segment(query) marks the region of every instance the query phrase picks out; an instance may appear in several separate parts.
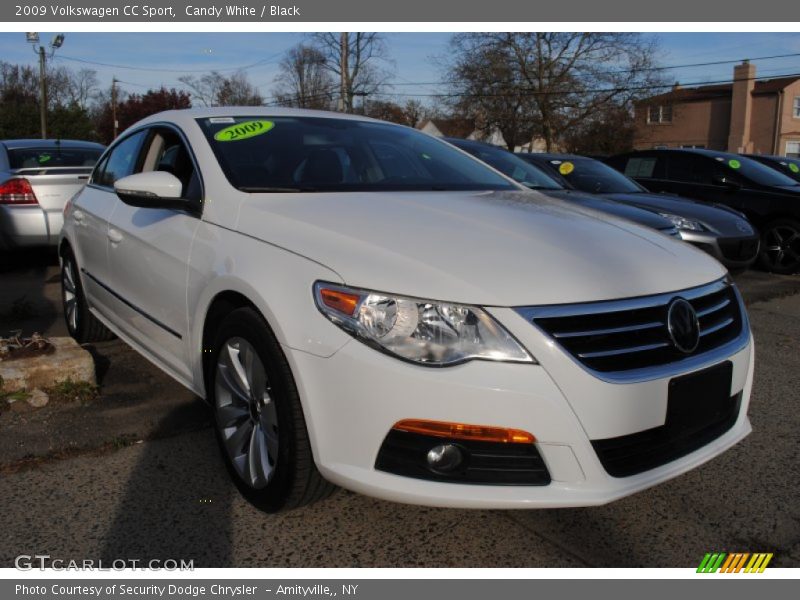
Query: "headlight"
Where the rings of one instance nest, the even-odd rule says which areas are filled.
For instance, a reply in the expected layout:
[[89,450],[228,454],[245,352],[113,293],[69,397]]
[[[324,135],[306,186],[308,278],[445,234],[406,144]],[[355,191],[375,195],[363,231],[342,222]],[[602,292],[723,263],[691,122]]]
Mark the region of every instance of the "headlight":
[[429,366],[449,366],[475,359],[528,363],[537,362],[501,325],[482,309],[472,306],[409,298],[351,288],[316,281],[314,288],[316,305],[327,318],[363,343],[402,359]]
[[702,231],[706,229],[700,222],[677,215],[669,213],[658,213],[663,217],[671,221],[679,230]]

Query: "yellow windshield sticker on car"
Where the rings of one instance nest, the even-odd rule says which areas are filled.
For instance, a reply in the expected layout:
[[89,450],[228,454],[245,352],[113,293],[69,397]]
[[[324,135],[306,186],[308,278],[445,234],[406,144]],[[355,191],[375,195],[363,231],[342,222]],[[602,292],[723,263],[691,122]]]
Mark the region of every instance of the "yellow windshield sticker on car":
[[794,173],[796,173],[800,172],[800,168],[797,164],[793,163],[789,163],[789,169]]
[[733,169],[739,169],[741,166],[741,162],[735,159],[730,159],[728,162],[728,166]]
[[274,128],[274,122],[263,120],[255,120],[253,121],[241,122],[222,129],[213,136],[216,141],[225,142],[240,141],[264,134]]
[[567,161],[560,164],[559,169],[559,173],[566,176],[573,172],[575,167],[573,163]]

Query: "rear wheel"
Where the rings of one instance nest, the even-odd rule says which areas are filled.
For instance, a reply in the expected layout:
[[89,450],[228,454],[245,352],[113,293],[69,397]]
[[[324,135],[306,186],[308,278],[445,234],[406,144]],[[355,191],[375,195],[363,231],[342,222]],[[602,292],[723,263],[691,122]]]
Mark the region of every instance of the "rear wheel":
[[61,277],[62,287],[62,308],[69,334],[80,343],[106,341],[114,338],[114,334],[99,321],[88,309],[74,256],[70,250],[66,250],[62,257]]
[[780,219],[768,224],[763,230],[760,263],[765,270],[780,274],[792,274],[800,271],[800,222],[790,219]]
[[250,308],[239,308],[230,313],[220,324],[209,365],[208,390],[215,417],[217,438],[227,467],[240,492],[253,504],[264,511],[273,512],[295,508],[327,497],[336,488],[320,475],[314,463],[299,397],[289,366],[277,341],[260,315]]

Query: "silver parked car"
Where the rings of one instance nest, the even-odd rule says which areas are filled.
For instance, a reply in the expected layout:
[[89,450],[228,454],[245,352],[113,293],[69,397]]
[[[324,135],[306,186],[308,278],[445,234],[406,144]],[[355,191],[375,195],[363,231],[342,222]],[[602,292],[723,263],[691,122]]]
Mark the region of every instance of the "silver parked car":
[[71,140],[34,140],[0,140],[0,249],[35,246],[53,246],[57,245],[63,221],[63,209],[67,201],[85,185],[99,157],[104,149],[103,145],[91,142]]

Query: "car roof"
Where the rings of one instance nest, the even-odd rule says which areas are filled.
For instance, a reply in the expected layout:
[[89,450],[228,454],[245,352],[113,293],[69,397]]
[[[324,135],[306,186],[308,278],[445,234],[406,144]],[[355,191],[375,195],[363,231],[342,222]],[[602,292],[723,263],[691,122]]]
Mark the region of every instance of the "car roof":
[[[167,121],[186,126],[198,119],[218,117],[295,117],[335,119],[382,123],[387,122],[358,115],[327,111],[279,107],[249,106],[229,106],[227,107],[202,107],[164,111],[147,117],[136,123],[132,127],[152,123]],[[406,127],[401,124],[396,127]]]
[[554,160],[597,160],[590,157],[580,155],[570,154],[548,153],[519,153],[519,154],[536,158],[540,158],[547,161]]
[[743,156],[754,159],[764,159],[777,162],[796,161],[800,160],[799,158],[775,155],[751,154],[743,154]]
[[11,139],[7,140],[0,140],[0,142],[8,149],[45,148],[54,148],[58,147],[67,148],[82,148],[105,149],[104,145],[94,142],[81,140],[61,139]]
[[480,147],[499,150],[504,152],[508,152],[508,150],[499,146],[487,142],[462,138],[445,136],[445,137],[440,138],[447,142],[457,146],[465,146]]

